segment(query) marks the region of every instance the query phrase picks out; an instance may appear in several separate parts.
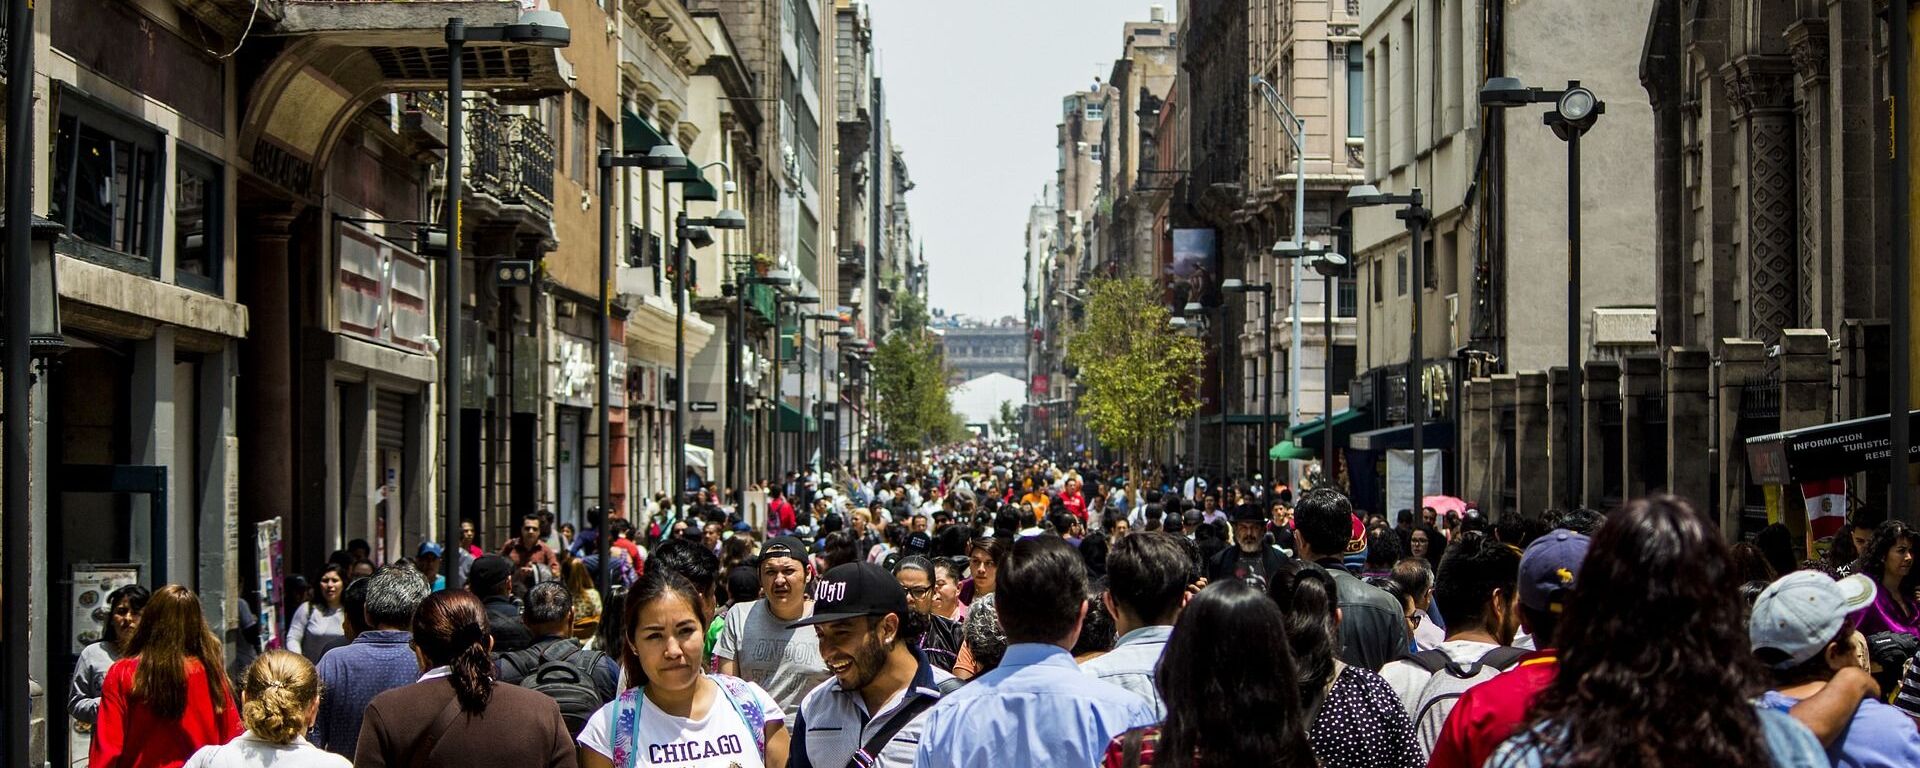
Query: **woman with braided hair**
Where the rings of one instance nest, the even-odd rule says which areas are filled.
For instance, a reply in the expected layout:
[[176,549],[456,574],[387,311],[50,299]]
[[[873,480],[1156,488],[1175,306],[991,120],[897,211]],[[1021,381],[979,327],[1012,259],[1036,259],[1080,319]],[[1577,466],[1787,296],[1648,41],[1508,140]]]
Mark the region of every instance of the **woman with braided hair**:
[[351,764],[346,758],[320,749],[303,738],[316,717],[321,686],[314,667],[303,655],[276,649],[257,658],[248,668],[241,686],[241,718],[247,730],[227,744],[203,747],[188,760],[184,768],[345,768]]

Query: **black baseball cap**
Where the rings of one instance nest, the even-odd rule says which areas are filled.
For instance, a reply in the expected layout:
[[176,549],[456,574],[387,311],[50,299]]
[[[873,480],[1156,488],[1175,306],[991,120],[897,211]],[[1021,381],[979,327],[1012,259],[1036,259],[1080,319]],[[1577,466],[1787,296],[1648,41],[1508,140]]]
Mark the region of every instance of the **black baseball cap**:
[[776,558],[785,557],[800,560],[804,565],[810,550],[803,541],[796,537],[788,536],[782,536],[771,539],[761,550],[758,558],[762,562]]
[[909,609],[905,592],[893,575],[879,565],[857,562],[836,566],[812,583],[813,614],[786,625],[790,629],[826,623],[863,616],[883,616],[890,613],[904,617]]

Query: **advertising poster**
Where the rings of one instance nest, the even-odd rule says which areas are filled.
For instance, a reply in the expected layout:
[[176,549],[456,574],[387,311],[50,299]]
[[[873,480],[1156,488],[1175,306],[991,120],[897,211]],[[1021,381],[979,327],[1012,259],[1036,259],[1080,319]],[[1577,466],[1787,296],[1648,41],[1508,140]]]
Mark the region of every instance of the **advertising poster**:
[[1190,229],[1175,229],[1171,231],[1172,255],[1168,285],[1170,304],[1176,311],[1189,302],[1212,303],[1212,292],[1219,282],[1219,271],[1217,263],[1217,233],[1211,227]]
[[283,601],[282,582],[284,563],[280,520],[276,518],[257,523],[255,550],[258,554],[256,587],[260,596],[261,643],[267,648],[280,648],[278,629],[278,608]]
[[72,653],[79,654],[86,646],[103,639],[103,629],[112,614],[106,599],[113,591],[127,585],[138,583],[140,571],[138,565],[124,564],[106,565],[75,565],[73,572],[71,627],[73,634],[70,643]]

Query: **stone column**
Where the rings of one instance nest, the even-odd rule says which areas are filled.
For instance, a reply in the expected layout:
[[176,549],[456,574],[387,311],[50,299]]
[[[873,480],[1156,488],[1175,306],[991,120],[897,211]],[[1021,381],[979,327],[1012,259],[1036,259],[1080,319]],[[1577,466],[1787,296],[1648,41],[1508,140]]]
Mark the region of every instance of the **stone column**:
[[1512,374],[1498,374],[1491,377],[1489,412],[1490,420],[1490,450],[1491,460],[1486,470],[1488,474],[1487,493],[1490,513],[1497,519],[1517,511],[1509,508],[1507,493],[1515,487],[1516,478],[1508,470],[1506,458],[1508,450],[1516,450],[1517,426],[1512,437],[1508,436],[1505,426],[1510,413],[1514,412],[1516,404],[1516,376]]
[[1621,360],[1618,388],[1624,433],[1621,445],[1621,475],[1623,499],[1630,499],[1646,495],[1652,490],[1666,486],[1664,474],[1651,476],[1643,467],[1650,466],[1648,453],[1658,451],[1665,455],[1665,434],[1651,434],[1644,426],[1654,418],[1665,419],[1662,401],[1661,360],[1652,356],[1629,356]]
[[254,215],[243,237],[242,295],[249,310],[248,334],[240,356],[239,420],[249,438],[238,484],[243,530],[250,530],[250,524],[279,517],[282,521],[290,572],[306,572],[306,566],[295,553],[318,548],[299,540],[311,527],[293,530],[293,509],[302,492],[296,487],[293,402],[294,392],[294,349],[291,289],[293,268],[290,241],[294,217],[290,212],[278,211]]
[[1759,341],[1742,339],[1721,339],[1720,353],[1714,363],[1715,403],[1718,429],[1714,441],[1718,460],[1715,475],[1718,485],[1719,513],[1723,534],[1731,538],[1739,535],[1738,522],[1744,503],[1747,471],[1745,445],[1738,432],[1744,384],[1764,378],[1766,369],[1765,345]]
[[1547,472],[1547,488],[1545,506],[1527,509],[1532,513],[1539,513],[1552,508],[1564,508],[1569,504],[1572,462],[1577,458],[1567,455],[1568,429],[1577,428],[1569,423],[1570,415],[1566,406],[1567,387],[1578,385],[1569,378],[1568,368],[1556,366],[1546,371],[1546,387],[1547,437],[1546,462],[1543,466]]
[[[1583,506],[1598,509],[1603,507],[1609,491],[1620,494],[1621,488],[1608,488],[1606,470],[1609,463],[1621,461],[1622,456],[1608,454],[1607,416],[1620,414],[1620,366],[1618,362],[1606,360],[1593,360],[1583,366],[1583,393],[1582,424],[1574,426],[1583,430],[1583,455],[1577,458],[1583,465],[1581,496]],[[1624,428],[1625,420],[1621,418],[1619,426],[1612,429]]]
[[[1833,395],[1831,377],[1832,367],[1827,334],[1822,330],[1792,329],[1782,333],[1780,364],[1780,431],[1820,425],[1829,422]],[[1796,542],[1804,541],[1807,522],[1806,511],[1799,488],[1787,488],[1782,493],[1782,519],[1792,531]]]
[[1516,424],[1516,470],[1514,479],[1518,509],[1507,511],[1525,514],[1539,514],[1548,507],[1552,485],[1548,468],[1549,448],[1549,418],[1546,400],[1548,389],[1546,372],[1535,371],[1517,374],[1513,389]]
[[1833,139],[1828,107],[1828,24],[1823,18],[1804,18],[1789,27],[1787,33],[1795,73],[1794,116],[1798,126],[1797,220],[1799,303],[1798,328],[1822,328],[1841,318],[1833,310],[1828,276],[1835,253],[1826,207],[1833,194],[1831,174],[1827,173],[1828,149]]
[[154,584],[177,583],[193,587],[196,571],[191,560],[190,538],[185,535],[198,511],[179,504],[179,491],[192,468],[177,462],[175,454],[175,327],[162,325],[155,328],[152,338],[135,343],[129,393],[132,421],[129,430],[131,463],[166,467],[169,491],[166,503],[168,540],[156,541],[145,505],[154,499],[134,499],[131,518],[132,550],[136,558],[153,557],[149,565]]
[[1799,324],[1799,233],[1797,229],[1796,136],[1792,60],[1779,56],[1748,55],[1737,60],[1723,73],[1736,125],[1745,136],[1743,161],[1735,167],[1735,180],[1744,195],[1744,230],[1741,239],[1746,252],[1746,336],[1776,344],[1781,330]]
[[1460,457],[1462,474],[1461,495],[1468,500],[1477,501],[1483,509],[1491,510],[1492,495],[1487,483],[1494,458],[1492,451],[1493,415],[1491,409],[1492,398],[1491,394],[1492,384],[1488,378],[1474,378],[1465,382],[1463,396],[1465,404],[1462,428],[1464,455]]
[[1714,444],[1710,431],[1714,406],[1710,390],[1710,355],[1704,350],[1695,348],[1669,347],[1665,350],[1666,466],[1665,485],[1669,493],[1685,498],[1704,508],[1711,498],[1714,466],[1710,458],[1710,449]]

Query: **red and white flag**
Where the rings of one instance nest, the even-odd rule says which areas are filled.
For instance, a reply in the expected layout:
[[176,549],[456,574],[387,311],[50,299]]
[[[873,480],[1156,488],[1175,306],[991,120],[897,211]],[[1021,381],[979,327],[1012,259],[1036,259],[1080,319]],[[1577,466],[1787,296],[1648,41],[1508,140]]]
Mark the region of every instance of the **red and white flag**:
[[1845,521],[1848,513],[1847,482],[1845,477],[1802,483],[1801,487],[1806,503],[1808,521],[1813,538],[1820,539],[1835,536]]

